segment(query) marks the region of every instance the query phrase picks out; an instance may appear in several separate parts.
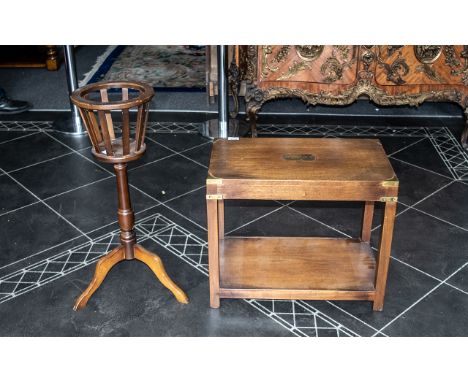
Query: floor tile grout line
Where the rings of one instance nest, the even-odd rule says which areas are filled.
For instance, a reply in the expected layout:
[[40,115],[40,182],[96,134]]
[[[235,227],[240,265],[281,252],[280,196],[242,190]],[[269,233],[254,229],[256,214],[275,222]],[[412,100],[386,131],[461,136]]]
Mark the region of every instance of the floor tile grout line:
[[412,204],[407,206],[411,208],[419,204],[427,199],[431,197],[440,191],[451,185],[456,182],[456,180],[452,180],[452,181],[448,183],[424,197],[418,201]]
[[448,280],[462,269],[468,264],[468,262],[466,262],[460,267],[443,280],[442,282],[438,284],[428,292],[416,301],[402,312],[393,319],[378,330],[379,331],[372,336],[374,336],[380,333],[381,332],[397,320],[403,315],[410,310],[434,291],[440,287],[440,286],[445,285],[446,281]]
[[164,206],[177,214],[193,224],[200,228],[204,231],[207,231],[207,228],[194,221],[176,210],[170,206],[166,205],[164,205]]
[[75,187],[69,190],[64,191],[60,193],[52,195],[42,199],[45,201],[52,199],[56,197],[62,196],[69,193],[73,192],[82,188],[84,188],[95,184],[112,178],[113,176],[111,175],[109,175],[105,177],[91,182],[86,184]]
[[128,171],[129,173],[135,170],[146,167],[148,166],[159,162],[176,156],[178,154],[174,153],[171,153],[171,154],[146,163],[140,164],[142,165],[137,165],[133,167],[128,169]]
[[164,201],[160,203],[164,205],[167,203],[169,203],[177,199],[187,195],[191,193],[195,192],[206,187],[207,186],[203,185],[196,188],[179,195]]
[[227,232],[225,232],[225,235],[228,235],[250,224],[257,221],[278,211],[288,206],[289,205],[281,205],[281,206],[260,216],[249,221]]
[[451,222],[436,216],[419,209],[414,207],[410,207],[408,208],[417,211],[433,218],[440,221],[459,229],[464,230],[462,231],[468,232],[468,229],[460,226]]
[[419,143],[425,139],[427,139],[427,136],[425,136],[414,142],[404,147],[399,149],[392,153],[387,155],[388,158],[391,158],[393,155],[398,153],[409,148],[418,143]]
[[[319,314],[321,319],[335,326],[335,323],[340,327],[345,329],[350,332],[357,337],[363,337],[359,333],[341,324],[335,319],[316,308],[311,304],[307,301],[315,301],[313,300],[291,300],[293,301],[303,308],[314,314],[314,320],[316,321],[317,314]],[[359,321],[360,319],[348,313],[352,317]],[[362,323],[368,326],[370,326],[364,322]],[[330,301],[324,300],[326,303]],[[318,325],[314,327],[319,328]],[[312,308],[316,313],[311,310]],[[373,329],[376,330],[378,329]]]
[[361,323],[376,332],[378,331],[378,329],[362,320],[356,316],[337,305],[332,301],[326,300],[326,302],[335,308],[341,311],[347,315]]
[[8,171],[5,171],[9,174],[15,173],[28,168],[45,163],[68,156],[73,155],[73,152],[68,152],[58,156],[44,160],[36,162],[32,164],[27,165],[19,168]]
[[[154,197],[148,194],[135,186],[131,184],[128,185],[133,188],[142,193],[153,200],[157,202],[181,216],[192,223],[201,228],[205,231],[207,230],[206,228],[202,226],[198,223],[192,220],[186,216],[180,213],[173,208],[168,205],[165,204],[165,202],[162,202]],[[174,197],[172,200],[175,199]]]
[[152,138],[147,136],[147,139],[167,149],[172,151],[185,158],[205,168],[209,168],[205,165],[204,165],[197,161],[183,154],[184,153],[193,149],[195,149],[211,143],[210,141],[201,143],[201,144],[188,148],[178,152],[167,146],[157,141]]
[[181,154],[179,153],[178,155],[186,159],[191,161],[200,166],[206,169],[208,169],[208,166],[205,165],[187,156],[183,154]]
[[443,177],[447,179],[454,180],[454,178],[437,172],[432,170],[427,169],[425,168],[411,163],[400,159],[395,157],[390,158],[392,159],[408,165],[418,168],[418,169],[426,171],[439,176]]
[[[438,282],[442,282],[444,280],[439,279],[439,278],[428,273],[400,259],[394,256],[390,256],[392,259],[422,274]],[[374,250],[378,252],[378,249],[374,247],[370,247]]]
[[[413,208],[414,210],[419,211],[418,209],[414,208],[413,207],[413,206],[418,204],[423,201],[432,196],[453,183],[458,181],[452,179],[452,181],[448,183],[424,197],[420,200],[416,202],[412,205],[409,205],[400,201],[398,201],[399,204],[405,207],[405,209],[397,213],[395,217],[399,217],[402,214]],[[380,224],[375,227],[371,229],[372,232],[380,228],[382,224]]]
[[[291,328],[292,325],[287,322],[280,317],[274,312],[264,307],[263,307],[266,311],[262,309],[261,309],[255,304],[256,300],[252,299],[242,299],[242,300],[267,317],[284,328],[285,329],[290,333],[297,337],[301,337],[296,333],[294,331],[294,327]],[[268,311],[269,313],[265,312]]]
[[[444,163],[452,174],[452,175],[457,176],[457,174],[452,170],[452,166],[450,166],[442,151],[437,143],[437,139],[433,130],[426,127],[424,128],[426,131],[429,139],[437,152],[440,158]],[[455,144],[457,148],[461,148],[462,147],[458,147],[458,143],[456,139],[454,139],[453,134],[444,126],[443,125],[442,130],[443,130],[445,134],[444,134],[451,142]]]
[[[60,271],[56,272],[58,275],[46,280],[39,284],[35,283],[35,287],[22,289],[19,293],[14,293],[21,280],[17,282],[17,285],[13,294],[14,295],[7,298],[0,298],[0,304],[10,300],[28,292],[43,286],[62,277],[67,277],[70,282],[76,287],[81,290],[73,281],[66,276],[89,265],[99,260],[99,256],[88,263],[86,259],[82,261],[76,266],[69,270],[63,270],[69,261],[74,251],[84,248],[90,244],[96,243],[92,241],[90,242],[84,243],[67,250],[61,252],[51,257],[29,265],[24,268],[3,276],[0,279],[1,283],[3,279],[21,274],[26,274],[32,269],[43,264],[47,264],[51,261],[55,261],[62,256],[68,256]],[[96,240],[107,238],[108,237],[112,240],[113,236],[112,232]],[[106,253],[108,249],[111,243],[108,243]]]
[[84,232],[72,223],[52,207],[40,198],[11,175],[7,173],[1,168],[0,169],[2,171],[9,177],[28,192],[45,206],[61,218],[71,226],[83,235],[88,239],[91,240]]
[[2,213],[0,213],[0,217],[1,217],[8,214],[17,212],[18,211],[23,209],[40,203],[40,201],[36,200],[36,201],[22,206],[20,207],[14,208],[16,209],[6,211]]
[[[408,126],[400,126],[396,127],[387,125],[377,127],[374,125],[345,125],[341,124],[337,125],[314,124],[302,123],[288,124],[270,123],[268,124],[258,124],[259,134],[286,135],[315,136],[328,137],[331,135],[332,137],[355,136],[388,137],[413,137],[417,138],[422,137],[427,138],[427,133],[422,129],[427,126],[418,126],[414,127]],[[298,135],[297,131],[302,127],[308,129],[308,131],[303,130]],[[276,128],[276,132],[261,129]],[[287,131],[286,128],[292,128],[296,131]],[[365,131],[362,132],[355,132],[360,129]],[[336,131],[336,129],[340,129],[344,131]],[[335,131],[331,131],[334,127]],[[392,132],[387,131],[392,130]]]
[[9,143],[13,141],[21,139],[32,136],[32,135],[36,135],[40,133],[42,131],[34,131],[36,132],[31,132],[28,134],[27,134],[4,141],[0,142],[0,146],[4,144]]
[[[77,251],[84,248],[89,245],[97,242],[108,237],[113,238],[115,231],[106,234],[99,237],[94,241],[89,241],[76,245],[69,249],[60,252],[45,259],[41,259],[40,261],[36,263],[30,264],[23,268],[2,276],[0,278],[0,283],[6,279],[14,276],[31,272],[36,273],[30,270],[39,267],[37,266],[46,265],[52,261],[56,261],[57,258],[68,255],[67,259],[63,265],[61,270],[56,273],[61,273],[61,276],[57,277],[54,276],[51,280],[48,280],[39,285],[35,284],[39,287],[48,283],[48,281],[53,281],[68,274],[64,272],[64,268],[69,260],[71,256],[73,251]],[[90,264],[85,264],[86,260],[82,261],[83,265],[77,268],[74,268],[73,271],[80,269]],[[14,296],[12,298],[16,297],[31,290],[30,288],[26,290],[22,291]],[[10,297],[6,299],[0,298],[0,303],[4,302],[11,299]],[[44,273],[45,267],[42,273]],[[21,280],[17,282],[19,284]],[[110,243],[108,243],[109,248]],[[89,255],[89,249],[88,252]]]
[[385,329],[396,321],[403,315],[413,308],[415,306],[421,301],[428,296],[434,291],[444,284],[442,281],[441,283],[439,283],[431,289],[425,294],[396,316],[381,328],[375,333],[371,336],[374,337],[383,332],[384,328]]
[[[437,152],[439,156],[450,172],[451,172],[455,179],[459,179],[459,176],[457,172],[450,162],[451,158],[447,158],[446,152],[442,148],[443,146],[438,144],[437,138],[441,136],[436,136],[433,130],[429,131],[426,127],[425,129],[428,133],[430,141]],[[447,127],[443,127],[441,128],[444,132],[445,137],[449,140],[453,147],[456,148],[459,154],[457,155],[462,155],[464,161],[468,161],[468,156],[464,150]]]
[[147,139],[160,146],[175,153],[180,154],[205,145],[212,143],[212,141],[208,141],[200,143],[185,149],[179,151],[175,150],[168,146],[162,143],[151,137],[147,136],[146,137]]
[[454,289],[458,291],[467,295],[468,295],[468,291],[466,291],[454,285],[447,282],[444,282],[444,286],[445,285]]
[[[454,171],[452,167],[443,154],[443,153],[438,144],[433,134],[433,132],[429,131],[426,127],[424,128],[428,135],[428,137],[432,145],[436,151],[439,157],[450,172],[455,179],[459,178],[458,177],[457,173]],[[447,138],[451,141],[451,134],[447,134]]]
[[324,226],[349,238],[352,238],[352,236],[344,232],[340,231],[340,230],[321,221],[308,215],[303,212],[298,210],[295,208],[288,205],[288,208],[304,216],[309,219],[314,221]]
[[92,163],[96,166],[100,168],[113,176],[115,176],[114,173],[105,168],[95,161],[89,158],[80,152],[71,147],[58,139],[54,137],[50,134],[49,133],[44,131],[45,134],[59,143],[66,147],[70,150],[74,152],[88,161]]
[[[77,190],[81,188],[83,188],[111,178],[113,177],[109,175],[107,177],[85,184],[60,193],[52,195],[48,197],[42,199],[43,201],[47,201],[56,197],[62,196],[66,194]],[[15,209],[0,213],[0,217],[7,214],[16,212],[17,211],[30,206],[40,203],[39,199],[38,201],[19,207]],[[4,175],[3,173],[2,176]]]
[[[82,237],[83,237],[83,235],[79,235],[79,236],[74,237],[65,241],[44,249],[38,252],[32,254],[26,257],[20,259],[8,264],[1,266],[0,265],[0,270],[7,268],[11,266],[39,255],[43,253],[54,249],[55,248]],[[91,241],[87,239],[87,243]]]

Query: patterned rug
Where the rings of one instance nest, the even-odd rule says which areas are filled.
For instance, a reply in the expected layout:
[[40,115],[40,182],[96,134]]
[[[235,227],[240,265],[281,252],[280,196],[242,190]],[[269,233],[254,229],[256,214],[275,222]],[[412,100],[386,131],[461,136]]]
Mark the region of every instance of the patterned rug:
[[112,46],[98,59],[93,68],[80,83],[80,86],[100,81],[117,80],[132,80],[145,82],[151,84],[156,90],[185,90],[205,91],[206,67],[205,46],[191,46],[155,45],[153,46]]

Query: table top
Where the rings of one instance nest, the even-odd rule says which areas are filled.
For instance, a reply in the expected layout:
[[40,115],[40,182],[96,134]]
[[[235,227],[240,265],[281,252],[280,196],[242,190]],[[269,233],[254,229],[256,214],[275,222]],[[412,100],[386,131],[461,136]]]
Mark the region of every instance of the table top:
[[242,138],[238,140],[218,140],[214,142],[209,169],[209,178],[221,180],[276,181],[282,183],[302,181],[313,182],[380,182],[391,181],[398,186],[397,178],[381,144],[378,139],[302,138]]

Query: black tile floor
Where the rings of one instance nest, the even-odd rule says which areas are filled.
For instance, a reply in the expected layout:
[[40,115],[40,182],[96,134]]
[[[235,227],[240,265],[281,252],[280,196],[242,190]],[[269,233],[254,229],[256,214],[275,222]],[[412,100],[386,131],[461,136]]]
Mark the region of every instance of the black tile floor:
[[[90,281],[96,260],[118,242],[114,175],[111,167],[95,162],[91,155],[87,137],[71,138],[51,131],[51,122],[0,122],[0,238],[2,245],[0,260],[0,336],[366,336],[468,336],[468,157],[448,127],[410,127],[259,125],[259,136],[373,137],[380,139],[400,180],[401,186],[384,312],[373,312],[369,302],[223,300],[219,310],[209,309],[206,231],[205,186],[211,142],[197,134],[199,123],[149,123],[147,136],[148,150],[144,158],[130,166],[129,177],[137,222],[136,229],[140,242],[161,256],[169,274],[189,294],[190,304],[181,306],[142,263],[125,261],[114,268],[83,311],[73,312],[73,302]],[[228,234],[320,236],[358,236],[362,210],[361,203],[231,201],[226,203],[226,230]],[[380,229],[381,209],[377,207],[371,243],[376,247]]]

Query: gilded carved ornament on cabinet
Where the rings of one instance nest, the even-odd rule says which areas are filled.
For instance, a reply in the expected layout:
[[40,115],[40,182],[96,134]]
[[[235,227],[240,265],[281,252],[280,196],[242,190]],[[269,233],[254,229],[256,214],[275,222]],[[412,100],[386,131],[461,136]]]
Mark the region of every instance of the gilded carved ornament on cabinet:
[[443,83],[444,81],[437,73],[431,64],[433,64],[440,56],[442,52],[442,46],[430,45],[417,45],[413,48],[415,56],[420,63],[422,64],[416,67],[416,71],[424,74],[430,79],[439,83]]
[[300,61],[294,60],[291,66],[288,67],[288,71],[279,77],[278,76],[277,81],[288,79],[294,76],[300,72],[307,69],[311,69],[308,63],[304,61]]
[[461,81],[464,85],[468,86],[468,45],[464,45],[463,49],[460,53],[460,58],[464,61],[463,65],[461,61],[457,58],[455,50],[452,46],[445,46],[444,49],[445,59],[445,63],[451,67],[451,74],[455,76],[461,76]]
[[396,45],[388,45],[387,48],[387,55],[390,56],[395,52],[399,50],[404,46]]
[[[294,47],[297,54],[301,60],[293,60],[292,64],[288,68],[287,72],[280,76],[277,80],[284,80],[292,77],[302,71],[310,68],[308,63],[317,59],[322,53],[324,46],[320,45],[296,45]],[[290,52],[291,46],[287,45],[283,45],[278,51],[273,59],[269,62],[267,57],[273,53],[272,46],[268,45],[262,46],[262,68],[261,72],[262,78],[267,77],[270,72],[275,72],[279,70],[278,64],[284,61]]]
[[417,45],[413,47],[416,58],[422,63],[425,64],[430,64],[434,62],[438,59],[442,52],[442,46],[432,45]]
[[298,56],[302,59],[306,61],[313,61],[315,60],[322,54],[324,47],[323,45],[295,45],[295,48]]
[[405,59],[401,55],[400,51],[398,55],[394,61],[390,63],[387,63],[381,59],[380,53],[377,57],[378,65],[383,68],[387,76],[387,80],[394,83],[398,85],[402,85],[406,83],[406,82],[402,77],[406,76],[410,71],[410,69]]
[[262,68],[261,73],[263,78],[268,76],[269,72],[277,72],[279,69],[278,63],[279,64],[284,61],[288,55],[290,51],[291,45],[283,45],[277,52],[273,59],[268,63],[268,56],[272,54],[273,52],[272,46],[268,45],[262,46]]
[[[354,57],[349,61],[349,56],[350,50],[348,46],[333,46],[332,55],[326,59],[324,63],[321,65],[320,70],[321,74],[325,76],[323,80],[327,83],[332,83],[343,78],[343,73],[345,69],[351,67],[356,61]],[[336,56],[338,53],[342,62],[339,61]],[[354,48],[353,50],[353,57],[354,55]]]

